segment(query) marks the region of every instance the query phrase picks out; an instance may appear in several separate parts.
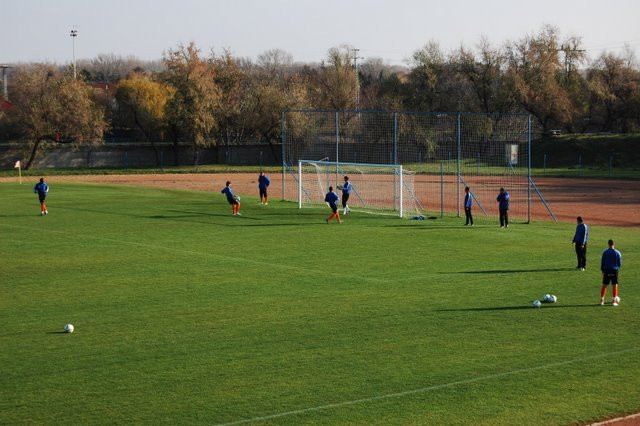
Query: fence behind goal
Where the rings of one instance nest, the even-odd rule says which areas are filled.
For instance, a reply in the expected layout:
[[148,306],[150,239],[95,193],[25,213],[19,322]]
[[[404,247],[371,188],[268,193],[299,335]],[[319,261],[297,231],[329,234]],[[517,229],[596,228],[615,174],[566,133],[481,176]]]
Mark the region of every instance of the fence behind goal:
[[531,128],[530,116],[525,114],[425,113],[378,111],[289,110],[284,112],[282,117],[283,199],[298,200],[298,161],[303,160],[314,160],[338,163],[353,163],[403,165],[404,170],[415,172],[413,188],[418,205],[429,215],[447,215],[460,216],[463,211],[464,187],[469,185],[474,198],[474,214],[476,218],[498,216],[496,197],[502,186],[511,196],[510,217],[520,221],[531,221],[531,194],[535,187],[530,174]]

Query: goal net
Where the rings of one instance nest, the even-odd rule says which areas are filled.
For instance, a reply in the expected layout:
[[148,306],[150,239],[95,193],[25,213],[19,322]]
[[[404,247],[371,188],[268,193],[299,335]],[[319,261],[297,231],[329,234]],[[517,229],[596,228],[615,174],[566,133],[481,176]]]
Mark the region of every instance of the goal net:
[[371,213],[397,215],[405,217],[421,215],[421,207],[414,191],[415,172],[405,170],[402,165],[389,165],[303,160],[299,160],[298,165],[297,183],[299,208],[316,205],[324,205],[324,199],[331,186],[343,201],[341,189],[346,175],[352,187],[348,203],[349,210]]

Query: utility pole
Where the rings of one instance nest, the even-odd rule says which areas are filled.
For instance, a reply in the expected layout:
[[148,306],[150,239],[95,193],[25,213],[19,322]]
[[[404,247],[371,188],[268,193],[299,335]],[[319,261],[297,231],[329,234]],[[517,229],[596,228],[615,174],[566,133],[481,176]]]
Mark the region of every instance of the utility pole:
[[564,54],[565,79],[567,80],[569,79],[569,75],[573,67],[573,59],[577,58],[587,51],[583,49],[578,49],[569,45],[564,44],[560,46],[560,49]]
[[70,32],[70,36],[72,37],[73,42],[73,78],[76,79],[77,73],[76,68],[75,47],[75,40],[78,34],[78,31],[74,28],[76,28],[75,24]]
[[359,59],[363,59],[364,58],[358,56],[358,53],[361,49],[353,48],[353,54],[354,66],[356,77],[355,105],[357,111],[359,109],[360,87],[359,80],[359,76],[357,60]]
[[2,69],[3,79],[3,96],[6,101],[8,101],[9,100],[8,95],[7,72],[8,67],[9,68],[13,68],[9,65],[5,64],[0,64],[0,68]]

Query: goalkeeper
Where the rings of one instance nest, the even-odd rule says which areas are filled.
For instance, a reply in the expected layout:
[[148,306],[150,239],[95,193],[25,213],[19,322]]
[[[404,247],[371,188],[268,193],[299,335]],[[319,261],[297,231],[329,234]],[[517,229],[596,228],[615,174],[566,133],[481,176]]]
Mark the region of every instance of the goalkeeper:
[[352,188],[353,188],[348,176],[344,176],[344,184],[342,185],[338,185],[338,189],[342,190],[342,200],[343,214],[345,215],[350,212],[350,210],[348,206],[348,202]]
[[221,193],[225,194],[229,203],[232,207],[233,215],[236,216],[242,215],[239,213],[240,205],[240,197],[234,194],[231,188],[231,182],[226,180],[226,186],[221,191]]
[[341,219],[339,213],[337,204],[339,199],[338,195],[333,191],[333,187],[331,185],[328,192],[325,197],[325,202],[327,202],[333,213],[325,220],[328,224],[330,220],[335,217],[340,225]]

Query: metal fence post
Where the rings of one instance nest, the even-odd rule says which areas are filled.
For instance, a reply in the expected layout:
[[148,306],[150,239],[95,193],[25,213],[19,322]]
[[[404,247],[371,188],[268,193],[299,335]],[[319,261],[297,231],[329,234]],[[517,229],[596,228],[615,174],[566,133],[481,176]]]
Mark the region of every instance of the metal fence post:
[[[527,147],[528,151],[527,158],[527,211],[527,223],[531,223],[531,181],[532,183],[531,174],[531,114],[528,117],[527,142]],[[546,159],[546,153],[545,156]]]
[[442,218],[444,215],[444,171],[443,164],[441,161],[440,166],[440,217]]
[[282,201],[286,200],[285,199],[285,175],[286,171],[285,154],[285,141],[286,131],[285,129],[286,125],[286,121],[285,115],[286,111],[283,111],[281,115],[281,147],[282,179]]
[[334,185],[338,186],[337,185],[339,180],[338,179],[338,174],[339,152],[339,143],[340,139],[339,132],[340,128],[339,123],[339,113],[337,110],[335,113],[336,141],[336,162],[335,177],[335,181]]
[[578,156],[578,175],[581,176],[582,176],[582,157],[580,153]]
[[610,156],[609,161],[609,171],[608,176],[611,177],[612,175],[612,156]]
[[546,174],[547,155],[546,152],[543,157],[543,173]]
[[457,204],[457,217],[460,217],[460,206],[461,198],[460,189],[461,167],[461,115],[457,113],[457,171],[456,182]]
[[396,165],[398,164],[398,154],[397,150],[398,144],[398,113],[394,111],[394,136],[393,143],[394,141],[393,152],[393,164]]

